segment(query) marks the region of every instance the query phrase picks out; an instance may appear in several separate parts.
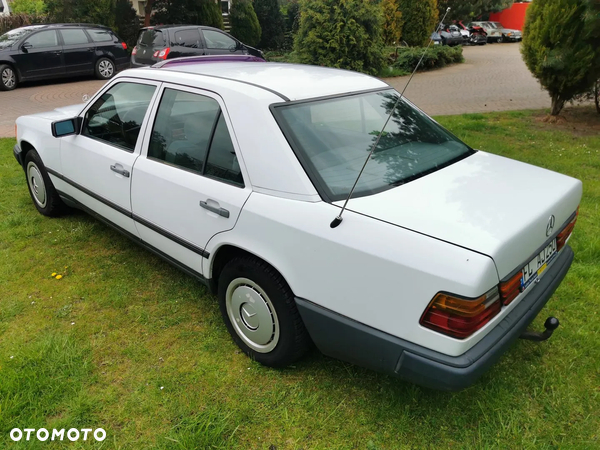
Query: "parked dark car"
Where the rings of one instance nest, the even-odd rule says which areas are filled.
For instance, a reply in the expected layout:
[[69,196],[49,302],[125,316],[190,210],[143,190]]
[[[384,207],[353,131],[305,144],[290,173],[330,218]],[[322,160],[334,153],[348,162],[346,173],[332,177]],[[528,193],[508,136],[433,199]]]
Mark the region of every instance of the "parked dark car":
[[46,24],[21,27],[10,31],[0,36],[0,90],[11,90],[24,81],[54,78],[75,75],[95,74],[99,79],[109,79],[119,70],[129,67],[129,57],[126,44],[110,29],[102,26],[86,24]]
[[162,60],[188,56],[209,55],[250,54],[264,59],[263,53],[259,50],[242,43],[227,33],[219,29],[205,26],[191,25],[160,25],[160,26],[141,28],[138,38],[137,43],[132,52],[131,59],[131,67],[139,67],[151,65]]
[[452,25],[448,27],[444,26],[443,27],[439,34],[440,34],[442,40],[442,44],[451,46],[463,44],[464,42],[463,37],[459,30],[457,26]]

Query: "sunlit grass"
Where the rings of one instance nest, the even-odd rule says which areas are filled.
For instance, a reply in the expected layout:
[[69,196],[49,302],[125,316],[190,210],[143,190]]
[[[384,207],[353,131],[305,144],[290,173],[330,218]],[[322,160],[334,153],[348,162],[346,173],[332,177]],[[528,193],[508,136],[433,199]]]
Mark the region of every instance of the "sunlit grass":
[[[535,111],[440,117],[439,121],[474,147],[542,166],[584,180],[584,196],[572,245],[576,256],[570,273],[534,325],[539,329],[547,315],[557,315],[562,325],[550,341],[541,344],[519,341],[475,386],[458,393],[443,393],[429,390],[319,355],[316,351],[290,369],[274,370],[255,364],[237,350],[222,323],[217,304],[203,286],[81,212],[53,220],[39,215],[30,201],[23,174],[12,156],[13,139],[0,140],[0,449],[13,444],[8,435],[11,428],[104,428],[108,435],[103,448],[259,448],[263,449],[354,448],[384,449],[415,448],[600,448],[600,137],[596,134],[576,133],[539,123]],[[44,443],[43,448],[84,448],[84,443]],[[21,443],[14,448],[40,448],[42,442]],[[61,281],[50,277],[53,272],[65,274]],[[101,446],[87,441],[85,448]]]

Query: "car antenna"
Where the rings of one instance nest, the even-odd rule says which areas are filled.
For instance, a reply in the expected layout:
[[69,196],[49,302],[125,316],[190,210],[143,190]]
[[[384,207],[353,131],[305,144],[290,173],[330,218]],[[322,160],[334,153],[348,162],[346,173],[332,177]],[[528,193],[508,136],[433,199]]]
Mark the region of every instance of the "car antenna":
[[[414,69],[410,77],[396,101],[387,118],[372,147],[348,195],[338,216],[334,218],[330,225],[331,228],[335,228],[340,225],[343,219],[342,216],[362,174],[375,149],[379,142],[381,137],[399,102],[403,97],[406,90],[414,76],[433,40],[433,35],[432,35],[427,46],[424,51],[420,59]],[[449,6],[436,29],[435,33],[438,33],[442,26],[447,15],[451,8]]]

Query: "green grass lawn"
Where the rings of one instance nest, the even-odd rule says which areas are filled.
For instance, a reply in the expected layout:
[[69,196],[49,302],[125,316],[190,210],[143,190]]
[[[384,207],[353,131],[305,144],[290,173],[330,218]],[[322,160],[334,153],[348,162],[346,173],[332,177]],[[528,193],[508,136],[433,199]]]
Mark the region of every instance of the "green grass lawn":
[[[472,146],[577,177],[585,183],[578,224],[571,242],[576,259],[564,282],[534,324],[539,330],[548,314],[558,316],[562,325],[547,343],[517,342],[483,378],[469,389],[454,394],[433,391],[322,356],[316,351],[290,369],[275,370],[259,366],[237,350],[222,322],[216,301],[200,284],[87,215],[78,212],[55,220],[38,215],[28,195],[25,179],[12,154],[13,139],[0,139],[0,448],[195,448],[283,449],[522,448],[600,448],[600,134],[565,125],[546,125],[539,121],[540,112],[513,112],[440,117],[439,121]],[[56,443],[32,441],[13,445],[8,432],[13,428],[105,428],[108,438],[102,443]],[[59,281],[51,277],[52,272],[65,275]]]

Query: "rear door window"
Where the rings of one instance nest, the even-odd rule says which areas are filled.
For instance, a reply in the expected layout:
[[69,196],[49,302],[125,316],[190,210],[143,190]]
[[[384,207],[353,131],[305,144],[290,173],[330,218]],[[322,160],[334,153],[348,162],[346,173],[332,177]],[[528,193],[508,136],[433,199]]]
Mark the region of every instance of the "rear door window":
[[59,31],[62,37],[64,45],[68,45],[87,44],[89,43],[88,38],[83,29],[67,29]]
[[175,32],[174,37],[174,42],[171,44],[175,46],[180,46],[190,48],[201,48],[201,38],[198,29],[189,29]]

